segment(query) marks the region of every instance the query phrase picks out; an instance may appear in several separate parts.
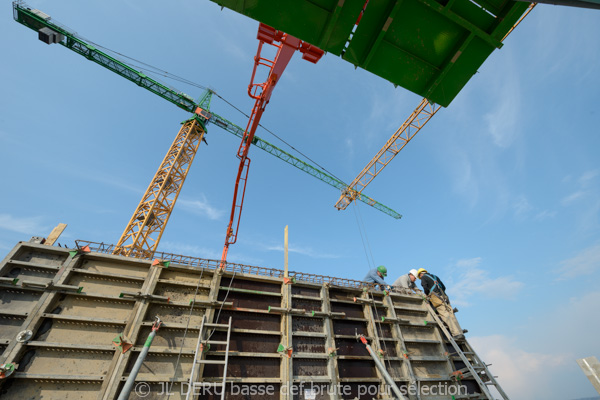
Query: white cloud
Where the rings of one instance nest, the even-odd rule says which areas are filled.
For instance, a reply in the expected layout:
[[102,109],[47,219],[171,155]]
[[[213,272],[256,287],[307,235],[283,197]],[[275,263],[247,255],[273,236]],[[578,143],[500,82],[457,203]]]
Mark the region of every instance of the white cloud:
[[591,317],[597,314],[596,309],[600,301],[600,291],[588,293],[576,298],[571,298],[557,308],[535,308],[536,312],[520,326],[513,322],[511,336],[497,335],[469,338],[470,343],[484,362],[494,364],[489,368],[493,374],[498,376],[498,382],[512,400],[527,400],[534,399],[555,400],[574,399],[594,396],[594,389],[576,363],[576,359],[598,354],[597,333],[600,329],[600,319]]
[[207,199],[204,195],[201,195],[200,199],[195,200],[179,199],[177,203],[179,207],[184,210],[192,213],[197,215],[206,217],[211,220],[217,220],[221,218],[224,214],[224,210],[220,210],[210,205]]
[[558,280],[562,280],[578,278],[582,275],[589,275],[600,269],[600,243],[596,244],[581,251],[581,252],[572,258],[561,261],[561,268],[557,271],[559,275]]
[[3,229],[16,232],[18,233],[36,235],[43,235],[50,232],[48,226],[42,223],[42,217],[29,217],[21,218],[15,217],[9,214],[0,214],[0,229]]
[[503,72],[502,78],[493,82],[488,93],[493,94],[490,97],[491,111],[484,115],[483,119],[487,123],[488,133],[492,138],[495,145],[502,148],[508,148],[519,135],[518,122],[521,106],[521,90],[518,75],[515,70],[515,63],[511,56],[510,52],[504,54],[501,60],[495,60],[501,64]]
[[[333,259],[341,258],[341,256],[332,254],[318,252],[309,247],[299,247],[289,246],[287,250],[291,253],[296,253],[307,256],[312,258],[316,258]],[[265,245],[265,249],[269,251],[276,251],[283,252],[284,250],[283,246],[279,245]]]
[[522,216],[528,212],[532,209],[532,207],[529,203],[529,202],[525,196],[519,196],[513,204],[513,208],[516,216]]
[[537,214],[536,213],[535,219],[539,221],[542,221],[546,219],[552,218],[556,216],[556,211],[543,210]]
[[581,177],[577,181],[584,187],[588,185],[594,178],[600,174],[600,170],[591,170],[583,173]]
[[469,305],[469,298],[474,295],[492,298],[513,299],[524,285],[524,283],[516,280],[511,276],[491,277],[489,272],[480,266],[482,259],[478,256],[477,258],[463,259],[456,262],[454,274],[458,273],[458,277],[447,285],[449,295],[453,304],[460,306],[465,306]]
[[590,170],[584,172],[577,180],[578,186],[579,186],[578,190],[565,197],[561,200],[561,204],[565,206],[570,204],[574,202],[579,199],[581,199],[591,193],[596,188],[592,185],[594,184],[594,179],[600,174],[600,170]]
[[355,148],[353,139],[348,137],[345,140],[346,149],[347,159],[352,159],[354,156],[354,150]]
[[489,370],[497,377],[500,385],[510,398],[514,400],[521,399],[552,399],[553,390],[551,376],[559,371],[572,362],[572,355],[564,351],[552,352],[547,354],[525,351],[516,337],[508,337],[500,335],[492,335],[492,336],[468,338],[470,343],[485,363],[493,363]]
[[452,168],[454,169],[453,177],[454,181],[454,191],[464,197],[469,203],[472,208],[477,203],[479,196],[479,187],[477,179],[473,173],[473,167],[470,158],[463,149],[455,149],[454,153],[456,158],[454,159]]
[[568,205],[572,203],[576,200],[584,196],[585,192],[584,192],[580,190],[580,191],[575,192],[565,197],[561,200],[561,204],[566,205]]

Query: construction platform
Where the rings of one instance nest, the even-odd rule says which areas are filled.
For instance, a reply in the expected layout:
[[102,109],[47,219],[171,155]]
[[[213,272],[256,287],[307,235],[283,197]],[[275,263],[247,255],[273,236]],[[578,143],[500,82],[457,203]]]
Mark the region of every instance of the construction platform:
[[530,3],[510,0],[279,0],[254,0],[250,1],[230,0],[211,0],[219,5],[266,24],[316,46],[353,64],[442,106],[447,107],[495,49],[502,48],[502,42],[529,7]]
[[[8,399],[116,399],[145,343],[157,314],[163,322],[137,377],[129,399],[185,398],[192,378],[197,395],[189,398],[221,398],[223,375],[226,367],[225,399],[391,399],[385,378],[377,367],[375,358],[379,359],[397,386],[411,399],[492,399],[488,387],[495,379],[466,341],[457,343],[448,338],[432,308],[418,295],[406,293],[387,293],[365,287],[363,282],[316,275],[291,272],[286,279],[282,270],[228,263],[224,269],[219,268],[219,261],[161,253],[155,261],[112,255],[112,246],[78,240],[74,249],[42,244],[41,237],[15,246],[0,263],[0,366],[4,366],[6,378],[0,379],[0,398]],[[378,356],[370,356],[359,336],[364,337]],[[410,393],[418,387],[419,396]]]

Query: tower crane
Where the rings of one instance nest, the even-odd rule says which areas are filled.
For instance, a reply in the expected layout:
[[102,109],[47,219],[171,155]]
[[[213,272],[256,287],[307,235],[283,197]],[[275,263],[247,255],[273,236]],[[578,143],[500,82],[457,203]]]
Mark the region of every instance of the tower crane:
[[[114,249],[114,254],[132,256],[140,258],[151,258],[159,243],[193,160],[206,131],[206,126],[211,123],[242,139],[238,154],[243,160],[245,151],[248,165],[247,150],[251,144],[301,170],[340,190],[349,187],[346,183],[327,173],[288,153],[254,134],[259,123],[255,111],[262,113],[281,71],[275,72],[268,60],[255,61],[254,74],[259,64],[271,69],[270,80],[262,84],[250,84],[249,93],[263,100],[257,100],[246,130],[210,110],[213,91],[208,89],[197,103],[191,96],[166,86],[102,51],[86,41],[39,10],[30,8],[22,1],[14,1],[13,6],[13,16],[16,21],[37,32],[40,40],[48,44],[57,43],[138,85],[193,115],[183,124]],[[355,198],[397,219],[401,217],[397,212],[360,192]],[[263,43],[285,40],[284,34],[264,25],[263,38],[259,45],[258,57]],[[244,183],[241,189],[241,201],[245,184],[244,169],[240,165],[232,209],[232,215],[241,210],[236,201],[240,180]],[[298,40],[297,48],[309,57],[315,57],[315,48]],[[232,221],[228,226],[226,243],[235,240]],[[253,88],[261,91],[252,93]]]
[[[351,184],[344,188],[335,206],[339,210],[344,210],[354,200],[359,199],[364,189],[391,161],[414,137],[436,113],[442,106],[431,102],[424,97],[416,108],[401,126],[369,162],[351,183]],[[527,10],[508,32],[504,36],[499,42],[503,42],[506,38],[531,11],[535,7],[536,3],[532,3]]]

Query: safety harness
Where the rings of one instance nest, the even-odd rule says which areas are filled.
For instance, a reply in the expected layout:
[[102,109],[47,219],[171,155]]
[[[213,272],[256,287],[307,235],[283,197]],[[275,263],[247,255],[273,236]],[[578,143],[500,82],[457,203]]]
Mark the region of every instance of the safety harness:
[[447,301],[447,297],[445,293],[445,286],[441,280],[440,278],[433,274],[431,274],[427,272],[428,273],[424,273],[424,275],[429,277],[434,283],[434,285],[431,290],[430,293],[435,292],[437,288],[439,293],[442,300]]

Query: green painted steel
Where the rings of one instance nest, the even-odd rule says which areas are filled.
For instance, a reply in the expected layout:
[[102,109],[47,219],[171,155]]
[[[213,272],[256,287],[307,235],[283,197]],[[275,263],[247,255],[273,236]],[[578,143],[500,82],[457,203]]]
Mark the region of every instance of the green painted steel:
[[[198,106],[208,112],[200,116],[194,113],[194,118],[204,127],[209,122],[242,139],[245,130],[228,120],[209,110],[213,92],[209,89],[204,93],[197,104],[190,96],[162,84],[88,44],[71,32],[52,21],[38,15],[35,11],[28,8],[21,2],[13,2],[14,20],[36,31],[42,28],[47,27],[65,36],[64,40],[59,43],[92,61],[127,79],[174,104],[180,108],[189,112],[194,112]],[[252,144],[257,147],[299,169],[342,191],[347,189],[348,185],[341,181],[290,154],[259,137],[255,136]],[[402,218],[399,213],[361,193],[356,193],[357,199],[397,219]]]
[[58,42],[62,45],[111,71],[152,92],[181,108],[192,113],[196,109],[196,103],[192,97],[184,93],[176,91],[148,77],[144,74],[132,68],[118,60],[97,49],[93,46],[80,39],[73,33],[48,19],[47,20],[30,9],[26,7],[20,2],[13,2],[14,19],[18,22],[36,31],[42,28],[47,27],[65,36],[65,40]]
[[502,46],[501,41],[527,9],[530,3],[507,0],[370,0],[354,33],[352,31],[366,0],[255,0],[251,1],[229,0],[211,0],[216,3],[295,36],[360,67],[426,98],[431,102],[447,107],[493,51]]
[[[335,178],[321,170],[316,168],[279,148],[263,139],[255,136],[252,144],[257,147],[273,155],[291,165],[342,191],[347,190],[349,186],[339,179]],[[244,129],[241,128],[215,113],[211,113],[211,117],[210,122],[241,138],[243,137]],[[394,218],[399,219],[403,216],[385,205],[384,205],[361,193],[355,193],[357,199]]]

